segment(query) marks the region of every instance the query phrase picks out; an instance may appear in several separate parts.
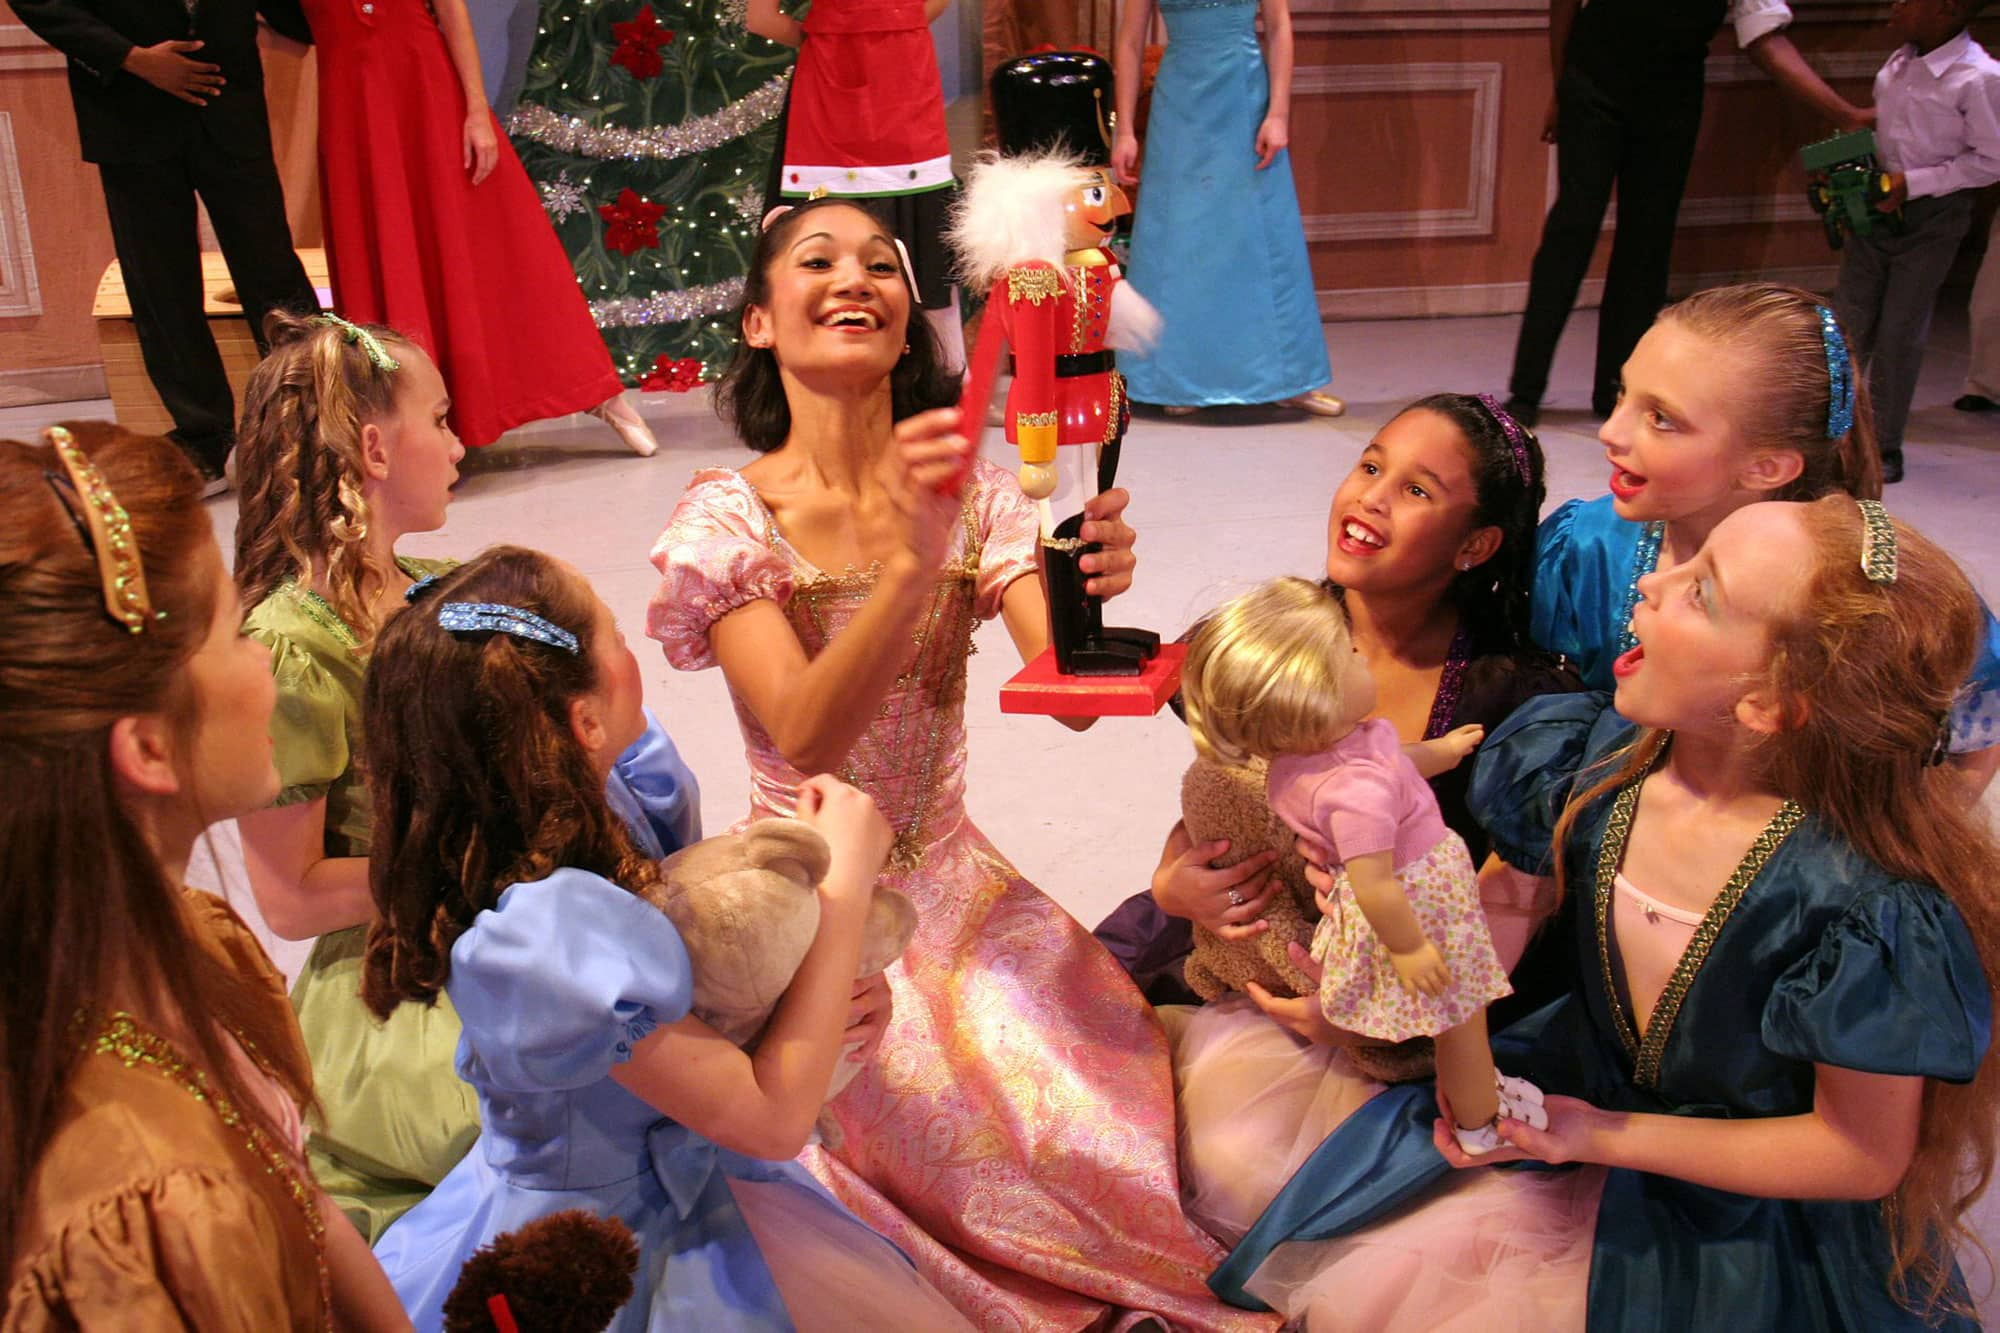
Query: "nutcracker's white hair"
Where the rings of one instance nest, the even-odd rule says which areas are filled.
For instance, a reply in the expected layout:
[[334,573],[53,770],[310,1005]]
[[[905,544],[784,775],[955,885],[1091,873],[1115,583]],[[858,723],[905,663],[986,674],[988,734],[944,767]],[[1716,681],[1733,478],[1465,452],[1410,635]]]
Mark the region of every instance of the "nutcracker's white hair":
[[949,238],[957,257],[957,276],[971,291],[984,293],[1012,266],[1039,259],[1062,271],[1066,249],[1063,201],[1069,192],[1091,181],[1093,174],[1074,154],[1058,151],[1017,156],[984,155],[972,170],[953,217]]

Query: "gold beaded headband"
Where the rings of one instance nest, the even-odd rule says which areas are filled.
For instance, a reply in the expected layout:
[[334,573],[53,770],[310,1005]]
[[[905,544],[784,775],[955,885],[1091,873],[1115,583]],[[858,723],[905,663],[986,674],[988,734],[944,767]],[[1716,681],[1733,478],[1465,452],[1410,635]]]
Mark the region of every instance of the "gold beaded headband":
[[[52,470],[45,474],[97,559],[106,613],[134,634],[142,632],[149,621],[165,618],[165,612],[154,614],[130,516],[109,487],[96,465],[84,454],[69,431],[59,426],[48,428],[46,435],[64,470],[65,477],[59,479]],[[80,503],[81,513],[63,497],[58,481],[64,479]]]
[[1886,584],[1895,583],[1898,573],[1898,547],[1893,525],[1882,502],[1861,499],[1858,503],[1864,525],[1861,552],[1861,569],[1871,582]]

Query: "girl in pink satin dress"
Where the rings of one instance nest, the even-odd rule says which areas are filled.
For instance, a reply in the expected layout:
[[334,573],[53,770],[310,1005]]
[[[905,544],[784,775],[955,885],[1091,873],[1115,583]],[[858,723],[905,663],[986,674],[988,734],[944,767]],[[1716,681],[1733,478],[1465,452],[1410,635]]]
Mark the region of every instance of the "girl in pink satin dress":
[[[723,408],[759,458],[744,469],[697,472],[652,551],[663,578],[647,626],[677,668],[723,667],[746,742],[754,816],[789,811],[804,774],[831,770],[871,794],[898,832],[886,880],[919,906],[918,934],[889,975],[895,1010],[877,1060],[829,1108],[838,1132],[807,1163],[864,1220],[903,1246],[934,1285],[984,1329],[1086,1329],[1113,1308],[1154,1313],[1176,1329],[1272,1329],[1277,1320],[1225,1307],[1204,1286],[1222,1250],[1181,1214],[1167,1041],[1145,1002],[1110,954],[1004,860],[963,810],[965,665],[977,623],[1001,615],[1026,658],[1046,645],[1046,606],[1036,571],[1037,516],[1009,475],[968,457],[955,411],[921,411],[957,399],[923,321],[910,319],[910,294],[890,236],[866,211],[828,198],[775,219],[753,260],[742,321],[744,344],[723,388]],[[1086,565],[1094,593],[1113,594],[1129,585],[1131,530],[1122,523],[1122,491],[1093,500],[1084,536],[1107,546]]]

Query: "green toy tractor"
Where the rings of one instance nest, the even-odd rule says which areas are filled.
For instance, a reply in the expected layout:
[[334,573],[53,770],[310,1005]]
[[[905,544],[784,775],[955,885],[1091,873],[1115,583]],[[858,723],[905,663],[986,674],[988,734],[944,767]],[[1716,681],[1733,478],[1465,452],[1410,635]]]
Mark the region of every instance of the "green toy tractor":
[[1861,129],[1808,145],[1801,150],[1801,163],[1807,175],[1807,197],[1815,212],[1819,214],[1831,249],[1842,249],[1847,232],[1868,237],[1881,229],[1893,235],[1901,235],[1905,225],[1901,210],[1882,212],[1875,206],[1890,195],[1891,175],[1881,169],[1873,130]]

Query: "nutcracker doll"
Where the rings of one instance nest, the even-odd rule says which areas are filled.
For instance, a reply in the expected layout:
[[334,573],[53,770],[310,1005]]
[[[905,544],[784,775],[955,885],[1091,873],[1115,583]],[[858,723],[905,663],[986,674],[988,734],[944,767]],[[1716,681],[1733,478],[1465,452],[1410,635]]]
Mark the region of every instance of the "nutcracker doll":
[[1003,336],[1013,351],[1013,377],[1005,412],[1006,436],[1019,452],[1021,486],[1041,507],[1043,573],[1050,610],[1053,672],[1058,677],[1150,677],[1149,686],[1165,685],[1154,706],[1172,692],[1170,662],[1160,661],[1160,639],[1150,631],[1104,627],[1099,599],[1086,595],[1079,560],[1095,548],[1079,540],[1083,503],[1113,483],[1129,413],[1112,348],[1151,342],[1158,319],[1140,295],[1126,286],[1107,240],[1131,207],[1108,170],[1110,70],[1100,56],[1059,52],[1018,58],[995,73],[993,103],[1002,153],[974,168],[952,233],[964,280],[987,297],[988,336]]

